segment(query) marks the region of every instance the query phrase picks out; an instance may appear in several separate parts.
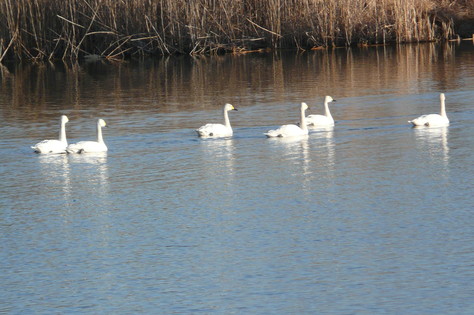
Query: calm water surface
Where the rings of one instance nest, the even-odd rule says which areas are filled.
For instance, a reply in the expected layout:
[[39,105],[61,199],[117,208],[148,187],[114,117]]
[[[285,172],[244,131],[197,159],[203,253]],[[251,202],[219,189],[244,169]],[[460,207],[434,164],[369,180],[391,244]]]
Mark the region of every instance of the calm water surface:
[[[345,50],[216,57],[187,57],[120,63],[97,63],[74,66],[64,65],[7,66],[0,69],[0,313],[23,314],[77,313],[110,314],[156,313],[275,314],[468,314],[474,313],[474,171],[474,46],[469,42],[459,45],[441,46],[427,45]],[[95,138],[95,121],[99,116],[109,123],[103,134],[110,151],[106,155],[36,156],[28,147],[43,139],[57,137],[60,114],[68,115],[67,133],[70,143]],[[298,104],[305,100],[311,107],[308,113],[321,113],[324,94],[338,99],[331,107],[337,124],[332,130],[313,130],[307,138],[294,140],[266,139],[263,133],[279,125],[298,121]],[[228,101],[240,110],[229,114],[235,133],[231,139],[199,140],[193,130],[207,122],[221,122],[221,107]],[[451,127],[413,130],[406,121],[421,114],[439,112],[439,92],[445,92]]]

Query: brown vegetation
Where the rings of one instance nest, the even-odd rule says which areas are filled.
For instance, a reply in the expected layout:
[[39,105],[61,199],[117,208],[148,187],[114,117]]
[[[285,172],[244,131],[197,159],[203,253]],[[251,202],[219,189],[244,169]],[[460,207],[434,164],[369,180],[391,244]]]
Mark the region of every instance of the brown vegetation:
[[455,22],[473,19],[474,1],[468,0],[119,0],[0,0],[0,61],[4,58],[43,60],[56,58],[73,60],[89,55],[113,58],[137,55],[188,53],[192,54],[215,53],[226,51],[240,52],[266,48],[298,48],[303,49],[341,45],[428,41],[452,38],[455,34]]

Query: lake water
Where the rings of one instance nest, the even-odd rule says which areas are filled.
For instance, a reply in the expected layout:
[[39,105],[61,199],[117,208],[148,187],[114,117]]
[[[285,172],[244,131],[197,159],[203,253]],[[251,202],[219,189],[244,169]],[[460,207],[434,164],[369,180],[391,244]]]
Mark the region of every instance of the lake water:
[[[0,313],[17,314],[139,314],[474,314],[474,44],[465,41],[460,45],[414,45],[330,51],[294,52],[205,57],[178,57],[117,63],[102,62],[77,65],[49,64],[1,67],[0,88]],[[36,155],[29,147],[42,139],[57,138],[60,114],[68,114],[67,134],[70,143],[95,138],[95,121],[99,117],[108,122],[103,134],[110,151],[104,155]],[[281,124],[298,122],[300,101],[309,103],[309,114],[322,113],[325,94],[338,100],[330,106],[337,125],[332,130],[313,130],[306,139],[267,139],[262,133]],[[240,110],[229,114],[235,135],[230,139],[202,140],[193,130],[208,122],[222,122],[221,107],[228,101]],[[445,92],[447,111],[452,124],[447,128],[412,129],[407,121],[422,114],[439,112],[439,92]]]

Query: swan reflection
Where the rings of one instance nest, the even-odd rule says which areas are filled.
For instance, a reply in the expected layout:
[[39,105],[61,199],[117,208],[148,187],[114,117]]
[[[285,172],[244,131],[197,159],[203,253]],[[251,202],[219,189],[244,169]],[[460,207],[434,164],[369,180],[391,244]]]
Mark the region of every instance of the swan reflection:
[[37,155],[42,170],[44,169],[48,169],[50,165],[51,166],[63,166],[67,165],[67,155],[65,154],[43,154],[41,155]]
[[292,159],[298,159],[302,157],[305,159],[308,158],[308,146],[309,136],[302,136],[300,137],[296,137],[270,138],[269,140],[277,143],[284,148],[284,155]]
[[71,193],[70,182],[70,168],[66,154],[45,154],[41,155],[38,155],[38,160],[40,164],[40,173],[42,178],[46,181],[51,183],[56,184],[62,187],[64,194],[68,195]]
[[335,166],[335,154],[334,131],[334,126],[329,126],[327,127],[310,128],[312,129],[311,137],[317,141],[318,152],[318,156],[317,160],[318,162],[318,166],[323,168],[329,171],[334,172]]
[[203,167],[209,164],[210,168],[209,171],[216,174],[216,169],[223,168],[222,172],[218,174],[221,175],[226,173],[231,175],[234,174],[234,162],[235,164],[234,153],[235,150],[234,141],[232,138],[223,138],[219,139],[204,139],[200,141],[200,147],[204,155],[204,162],[202,163]]
[[416,138],[422,150],[428,152],[430,157],[435,161],[443,161],[444,166],[447,167],[449,162],[448,132],[448,127],[434,127],[430,128],[424,127],[414,127]]
[[107,152],[97,152],[95,153],[73,154],[68,155],[69,162],[74,170],[74,181],[76,185],[88,185],[99,197],[104,197],[108,196],[109,186],[108,165],[107,160]]
[[297,177],[301,176],[301,178],[294,181],[297,183],[302,183],[302,190],[306,193],[311,193],[311,183],[313,168],[311,161],[309,140],[310,142],[310,136],[305,136],[274,138],[269,138],[268,141],[274,145],[276,150],[273,156],[278,157],[278,164],[286,165],[288,172],[293,177]]
[[[38,156],[40,175],[42,179],[41,191],[48,194],[55,193],[62,195],[61,199],[65,206],[62,208],[67,210],[69,205],[71,204],[74,197],[71,176],[71,168],[66,154],[43,154]],[[66,218],[68,214],[66,210],[63,214]]]
[[107,163],[107,152],[97,152],[93,153],[73,154],[69,154],[68,157],[71,163],[82,163],[89,164],[102,165]]
[[267,141],[275,145],[276,149],[281,152],[276,153],[275,156],[279,156],[285,160],[288,160],[285,163],[291,162],[295,163],[302,158],[308,158],[308,146],[309,136],[305,134],[304,136],[286,137],[269,138]]

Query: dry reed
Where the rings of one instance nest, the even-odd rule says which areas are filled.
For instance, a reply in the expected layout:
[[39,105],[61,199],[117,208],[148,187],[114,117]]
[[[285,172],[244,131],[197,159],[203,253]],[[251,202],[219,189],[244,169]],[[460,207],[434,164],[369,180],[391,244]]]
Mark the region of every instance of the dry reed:
[[298,48],[303,49],[341,45],[428,41],[451,38],[454,34],[454,17],[467,10],[473,9],[471,1],[439,0],[121,0],[0,0],[0,62],[5,58],[44,60],[56,58],[75,60],[89,55],[111,58],[122,58],[126,56],[142,55],[186,53],[194,54],[230,51],[246,51],[265,48]]

